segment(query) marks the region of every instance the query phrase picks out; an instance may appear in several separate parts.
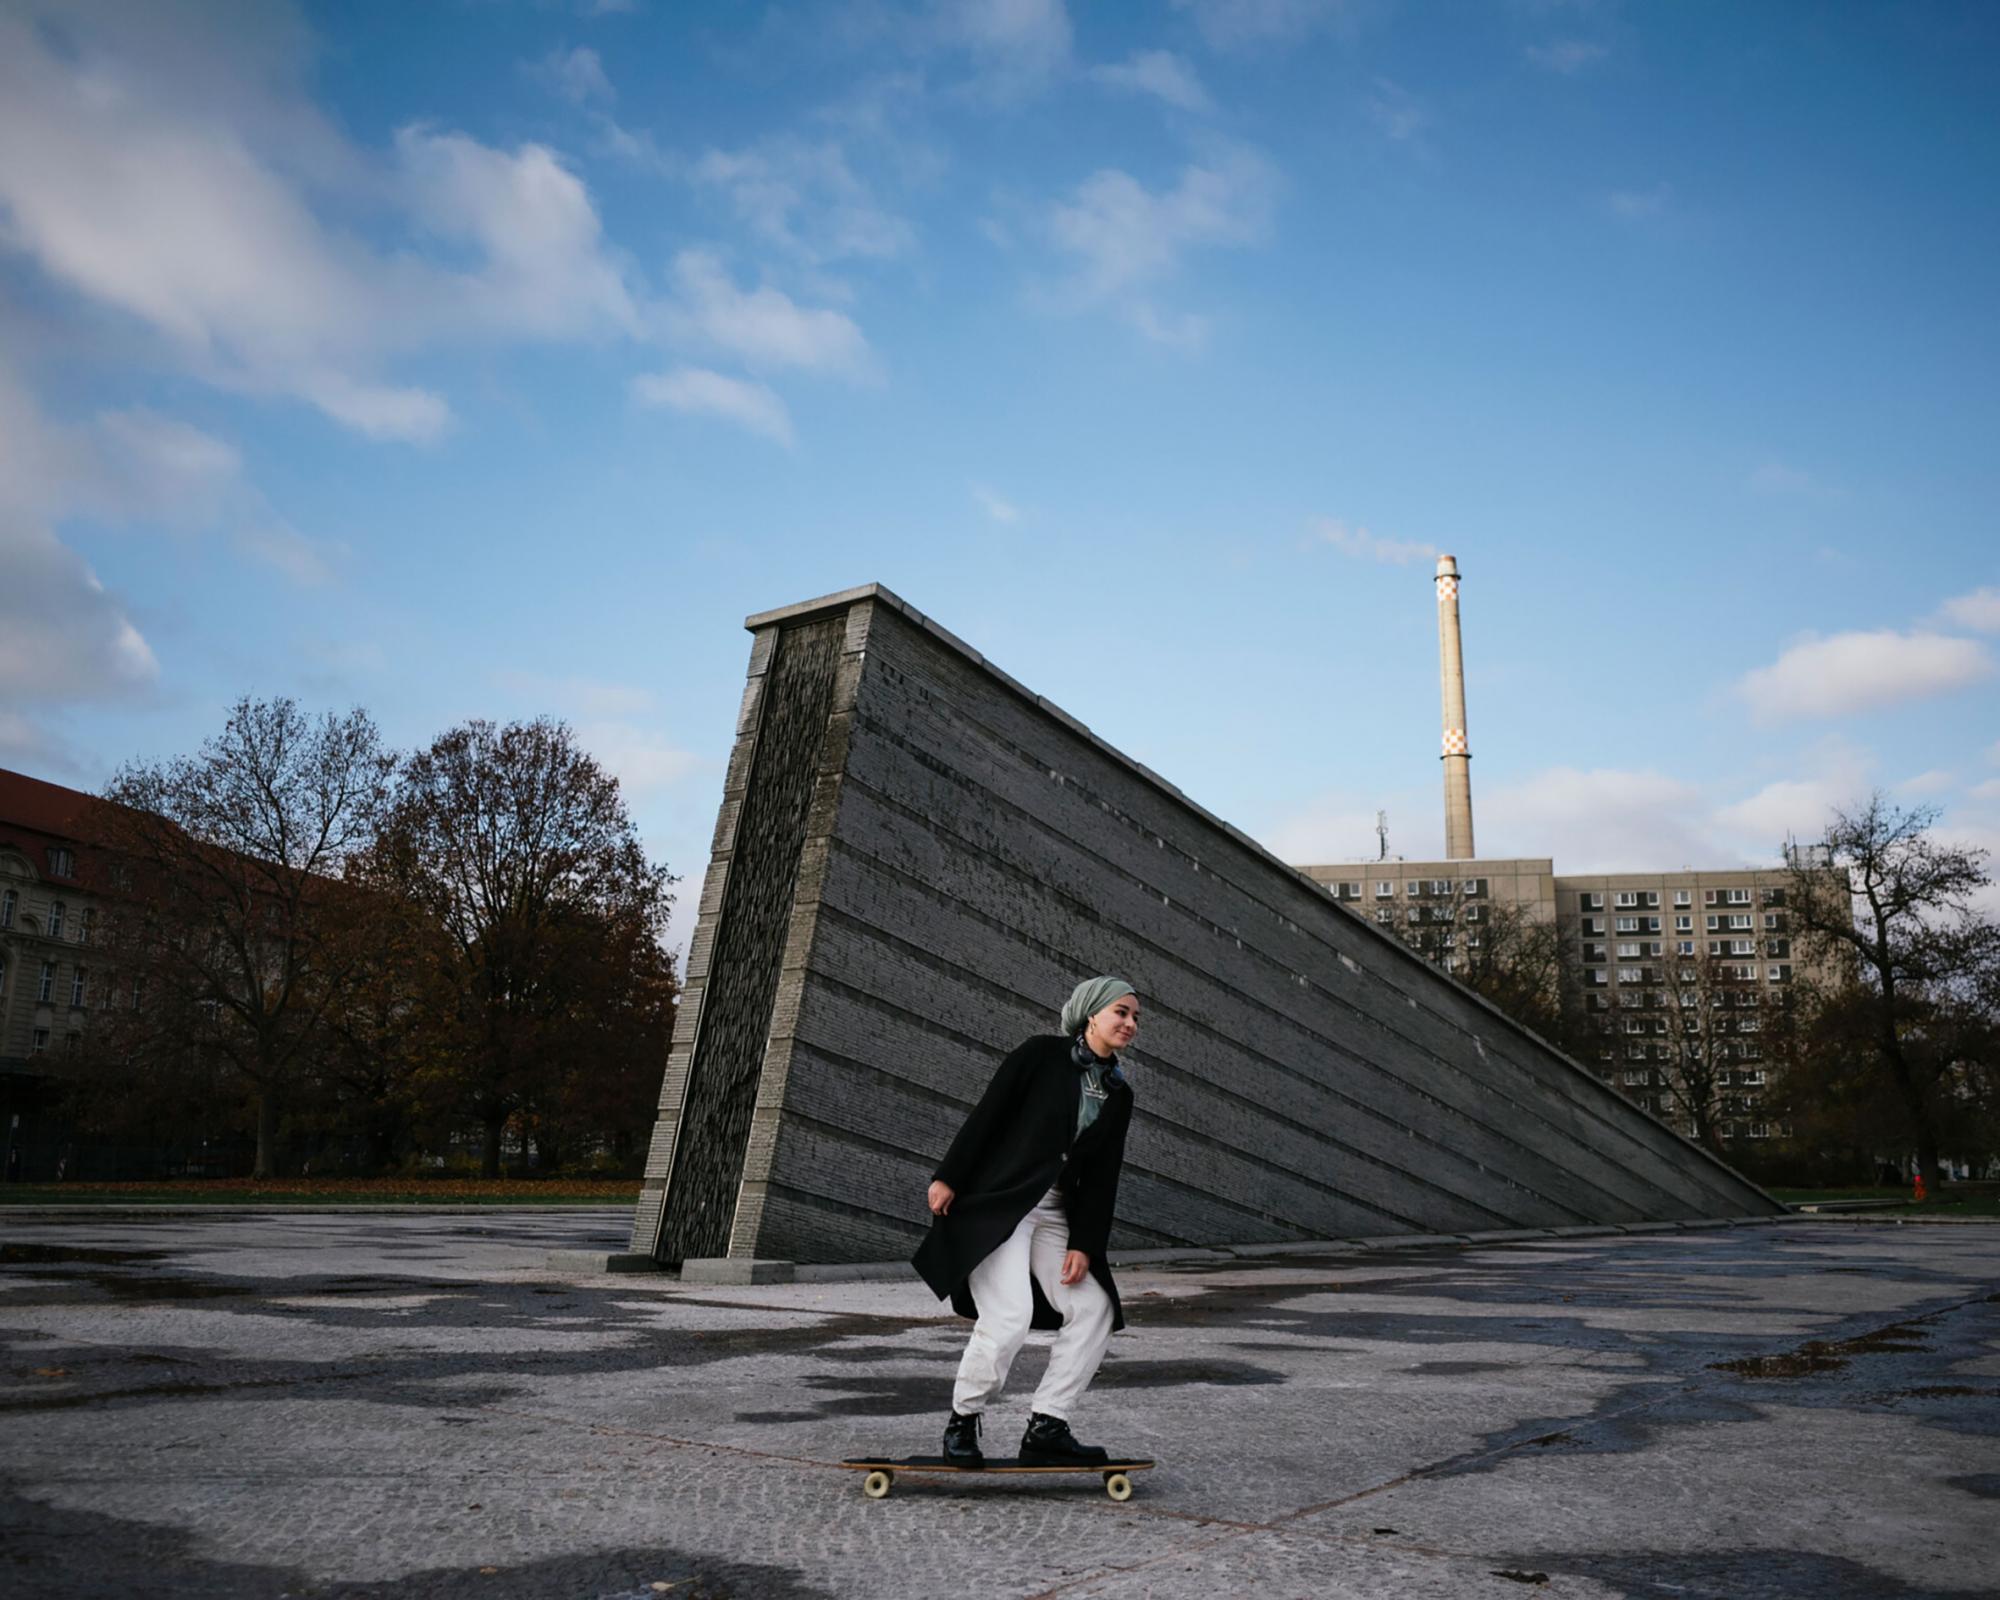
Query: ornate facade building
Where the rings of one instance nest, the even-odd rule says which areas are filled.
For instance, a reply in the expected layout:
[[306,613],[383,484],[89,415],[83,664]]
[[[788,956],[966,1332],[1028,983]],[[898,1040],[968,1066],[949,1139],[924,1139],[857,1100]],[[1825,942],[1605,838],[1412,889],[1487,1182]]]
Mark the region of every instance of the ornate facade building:
[[118,989],[94,955],[104,898],[115,890],[112,868],[94,846],[94,819],[106,804],[91,795],[0,768],[0,1140],[4,1140],[4,1169],[8,1178],[23,1176],[25,1167],[61,1161],[61,1151],[44,1149],[43,1123],[67,1060],[80,1052],[91,1014],[115,1003],[136,1004],[142,997]]

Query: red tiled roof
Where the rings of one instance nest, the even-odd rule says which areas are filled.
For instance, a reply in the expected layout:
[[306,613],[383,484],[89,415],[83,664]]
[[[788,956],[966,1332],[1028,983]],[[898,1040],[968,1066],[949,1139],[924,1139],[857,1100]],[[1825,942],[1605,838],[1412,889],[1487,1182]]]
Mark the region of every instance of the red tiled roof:
[[17,829],[30,831],[61,840],[83,842],[93,839],[99,831],[93,826],[94,814],[108,804],[95,796],[0,767],[0,836]]

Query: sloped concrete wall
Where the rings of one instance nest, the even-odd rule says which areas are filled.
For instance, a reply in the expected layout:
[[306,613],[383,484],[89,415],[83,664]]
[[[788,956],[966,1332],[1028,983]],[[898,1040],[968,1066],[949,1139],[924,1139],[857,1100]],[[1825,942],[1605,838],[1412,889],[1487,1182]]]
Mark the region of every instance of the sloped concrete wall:
[[1079,977],[1116,970],[1139,988],[1144,1023],[1127,1065],[1138,1098],[1113,1243],[1127,1248],[1775,1214],[1768,1197],[1441,974],[886,591],[874,586],[752,618],[752,661],[632,1248],[668,1260],[724,1253],[805,1261],[884,1260],[912,1250],[927,1223],[922,1198],[932,1168],[1002,1054],[1030,1033],[1052,1031],[1056,1007]]

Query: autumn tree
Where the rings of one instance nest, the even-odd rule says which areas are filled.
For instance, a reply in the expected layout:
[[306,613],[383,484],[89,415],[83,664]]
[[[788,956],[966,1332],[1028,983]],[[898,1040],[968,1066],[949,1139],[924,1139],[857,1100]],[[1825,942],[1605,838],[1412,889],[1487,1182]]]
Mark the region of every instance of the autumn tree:
[[[516,1114],[550,1112],[579,1098],[584,1084],[628,1067],[656,1083],[666,1055],[658,1006],[659,940],[672,899],[666,866],[649,862],[623,804],[617,781],[580,748],[566,724],[540,719],[501,727],[481,719],[451,730],[405,762],[387,827],[369,865],[370,882],[422,909],[440,932],[424,983],[424,1013],[441,1035],[430,1057],[460,1109],[484,1128],[483,1171],[498,1175],[504,1129]],[[624,1027],[635,1005],[654,1027]]]
[[232,707],[222,731],[194,755],[122,767],[108,787],[104,844],[123,885],[105,922],[106,961],[136,1001],[123,1009],[123,1027],[105,1029],[105,1046],[136,1062],[217,1064],[254,1102],[257,1177],[274,1175],[279,1114],[327,1043],[329,1019],[343,1007],[369,955],[346,905],[345,869],[373,839],[385,809],[393,765],[365,711],[311,717],[289,699],[244,700]]
[[2000,983],[2000,926],[1977,911],[1973,898],[1990,883],[1984,851],[1942,843],[1930,833],[1938,814],[1931,808],[1899,809],[1877,794],[1852,813],[1837,811],[1821,851],[1789,851],[1789,897],[1801,941],[1819,969],[1829,975],[1818,1035],[1887,1092],[1879,1098],[1898,1115],[1885,1134],[1906,1141],[1927,1184],[1936,1190],[1941,1154],[1976,1135],[1971,1118],[1985,1097],[1993,1066],[1993,1006]]

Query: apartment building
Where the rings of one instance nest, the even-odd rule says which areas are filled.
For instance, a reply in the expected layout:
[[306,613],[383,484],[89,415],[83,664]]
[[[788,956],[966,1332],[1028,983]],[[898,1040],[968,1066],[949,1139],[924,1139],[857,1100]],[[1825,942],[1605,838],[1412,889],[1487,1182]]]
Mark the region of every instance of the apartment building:
[[91,847],[91,814],[104,803],[86,794],[0,768],[0,1133],[11,1165],[46,1108],[64,1061],[80,1051],[90,1014],[113,1000],[109,975],[95,958],[97,929],[107,884],[104,865]]
[[1724,1137],[1761,1139],[1778,1131],[1762,1107],[1767,1086],[1769,1018],[1788,1004],[1796,968],[1783,869],[1729,869],[1575,876],[1556,873],[1552,858],[1479,859],[1436,861],[1385,860],[1300,866],[1339,903],[1417,945],[1450,970],[1462,951],[1477,949],[1497,906],[1516,908],[1529,919],[1556,924],[1570,964],[1580,977],[1585,1008],[1597,1042],[1588,1065],[1629,1097],[1687,1131],[1670,1079],[1697,1051],[1714,1075]]

